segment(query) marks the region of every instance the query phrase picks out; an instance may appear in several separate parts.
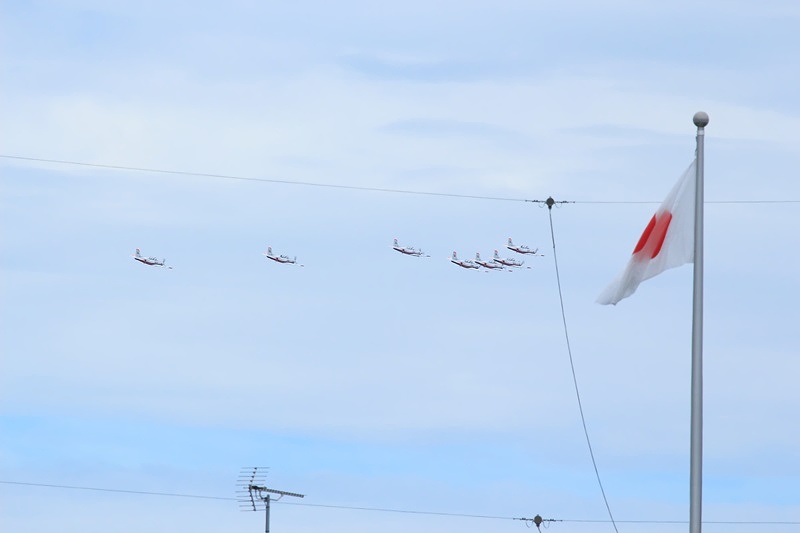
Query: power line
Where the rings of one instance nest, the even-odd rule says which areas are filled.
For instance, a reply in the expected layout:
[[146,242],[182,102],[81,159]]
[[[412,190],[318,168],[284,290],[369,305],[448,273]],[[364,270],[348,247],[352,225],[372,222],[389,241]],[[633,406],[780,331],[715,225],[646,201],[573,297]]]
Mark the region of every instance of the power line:
[[571,350],[564,305],[559,271],[552,217],[552,206],[557,203],[551,198],[548,198],[547,203],[553,249],[554,262],[564,331],[569,359],[582,425],[596,478],[613,528],[618,533],[617,527],[602,483],[589,436],[579,390],[573,357]]
[[[25,161],[108,169],[184,176],[205,177],[209,178],[306,186],[402,194],[433,196],[485,200],[519,202],[544,204],[546,201],[507,197],[498,197],[482,195],[474,195],[373,187],[287,180],[249,177],[199,172],[159,169],[119,165],[92,163],[74,161],[0,154],[0,158]],[[793,199],[775,200],[706,200],[705,204],[800,204],[800,200]],[[660,204],[660,201],[588,200],[576,200],[574,201],[564,201],[559,203],[590,204]]]
[[[319,504],[283,501],[273,501],[278,504],[289,505],[350,510],[381,512],[408,514],[474,518],[505,520],[516,520],[519,518],[504,516],[458,513],[399,509],[358,506],[353,506],[326,504]],[[213,500],[232,501],[239,501],[235,498],[165,492],[147,491],[140,491],[121,489],[39,483],[12,481],[0,480],[0,484],[77,490],[144,495],[176,497]]]
[[[515,520],[530,521],[534,519],[520,517],[427,511],[361,506],[355,506],[277,501],[276,504],[335,509],[406,514],[499,520]],[[0,480],[0,484],[12,485],[102,492],[188,498],[227,501],[237,501],[237,498],[166,492],[146,491],[66,485]],[[730,525],[800,525],[800,521],[712,521],[704,520],[703,524]],[[639,524],[687,524],[688,520],[616,520],[616,523]],[[547,522],[582,523],[611,523],[609,519],[546,519]]]
[[378,192],[460,198],[501,201],[543,203],[543,201],[517,198],[459,194],[372,187],[287,180],[248,177],[229,175],[208,173],[159,169],[118,165],[102,164],[62,160],[39,158],[16,156],[0,154],[0,158],[68,165],[119,170],[154,173],[173,175],[203,177],[232,180],[294,185]]
[[475,518],[501,520],[518,520],[521,518],[503,516],[487,515],[459,513],[430,511],[410,510],[388,508],[366,507],[337,505],[325,504],[314,504],[294,502],[279,502],[287,505],[291,505],[351,510],[382,512],[405,514],[426,515],[452,517]]
[[0,480],[2,484],[40,487],[91,491],[145,495],[162,496],[203,499],[236,501],[236,498],[222,497],[165,492],[139,491],[123,489],[104,488],[80,486],[49,484]]
[[[725,525],[800,525],[800,521],[713,521],[703,520],[702,524]],[[662,524],[666,525],[673,524],[680,525],[689,523],[689,520],[617,520],[617,523],[636,524]],[[562,519],[558,522],[573,523],[609,523],[609,520],[575,519]]]
[[[800,203],[800,200],[786,199],[788,200],[705,200],[704,204],[795,204]],[[659,204],[662,202],[656,201],[588,201],[576,200],[568,203],[583,204]]]

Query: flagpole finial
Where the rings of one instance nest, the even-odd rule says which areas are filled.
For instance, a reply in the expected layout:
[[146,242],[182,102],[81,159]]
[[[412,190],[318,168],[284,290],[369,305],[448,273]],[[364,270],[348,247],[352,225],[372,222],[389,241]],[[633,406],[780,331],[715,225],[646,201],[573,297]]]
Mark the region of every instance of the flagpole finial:
[[693,118],[693,122],[697,128],[703,128],[709,124],[709,118],[708,114],[702,111],[696,112]]

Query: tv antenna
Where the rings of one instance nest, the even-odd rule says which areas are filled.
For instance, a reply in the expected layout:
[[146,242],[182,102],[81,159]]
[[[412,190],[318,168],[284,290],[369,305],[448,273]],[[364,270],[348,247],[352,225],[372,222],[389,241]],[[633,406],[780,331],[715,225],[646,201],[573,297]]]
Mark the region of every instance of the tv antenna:
[[[284,496],[289,496],[303,498],[305,495],[296,493],[273,489],[269,488],[265,486],[265,478],[269,467],[252,467],[242,469],[237,480],[237,500],[242,511],[256,511],[263,507],[265,511],[265,533],[269,533],[270,511],[270,502],[279,500]],[[274,498],[272,495],[278,495]]]

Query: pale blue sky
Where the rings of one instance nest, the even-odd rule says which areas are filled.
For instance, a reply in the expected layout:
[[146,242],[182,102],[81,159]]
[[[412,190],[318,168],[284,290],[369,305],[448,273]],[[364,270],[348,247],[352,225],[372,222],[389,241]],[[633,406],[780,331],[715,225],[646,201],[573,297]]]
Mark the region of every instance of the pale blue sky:
[[[611,309],[593,304],[602,288],[618,274],[649,217],[694,156],[694,112],[709,112],[706,158],[705,519],[800,521],[797,328],[800,117],[797,105],[800,8],[793,2],[587,2],[315,2],[114,2],[62,0],[3,4],[0,154],[328,184],[575,202],[553,210],[567,320],[589,430],[612,510],[618,520],[687,520],[691,269],[687,265],[646,282],[632,298]],[[0,480],[231,497],[240,466],[270,465],[269,484],[308,495],[302,503],[599,521],[608,519],[582,433],[562,327],[547,210],[531,203],[406,195],[98,169],[0,159],[2,186],[2,355],[0,373]],[[0,527],[10,531],[263,530],[263,515],[238,512],[235,503],[0,484]],[[280,504],[272,510],[272,530],[297,532],[520,531],[519,521],[395,514]],[[449,254],[489,256],[509,238],[544,251],[532,270],[486,274],[461,270],[448,262]],[[143,267],[130,259],[136,246],[176,267],[171,271]],[[305,263],[303,269],[268,263],[262,254],[268,245]],[[613,532],[609,523],[554,523],[553,531]],[[707,525],[705,531],[790,531],[798,526]],[[404,257],[389,248],[394,236],[431,254],[426,260]],[[620,531],[676,532],[685,524],[620,524]],[[714,203],[749,200],[795,200],[790,203]]]

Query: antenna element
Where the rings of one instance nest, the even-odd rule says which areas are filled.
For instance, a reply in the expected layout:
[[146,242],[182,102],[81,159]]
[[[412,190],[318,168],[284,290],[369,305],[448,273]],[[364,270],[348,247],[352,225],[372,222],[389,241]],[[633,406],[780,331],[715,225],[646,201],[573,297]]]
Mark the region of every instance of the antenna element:
[[284,496],[303,498],[303,494],[296,493],[273,489],[266,487],[264,477],[265,479],[268,467],[253,467],[251,468],[243,468],[237,481],[237,500],[242,511],[257,511],[262,505],[265,511],[265,533],[269,533],[270,502],[273,500],[272,494],[278,495],[273,501],[277,501]]

